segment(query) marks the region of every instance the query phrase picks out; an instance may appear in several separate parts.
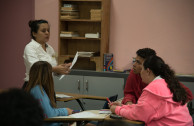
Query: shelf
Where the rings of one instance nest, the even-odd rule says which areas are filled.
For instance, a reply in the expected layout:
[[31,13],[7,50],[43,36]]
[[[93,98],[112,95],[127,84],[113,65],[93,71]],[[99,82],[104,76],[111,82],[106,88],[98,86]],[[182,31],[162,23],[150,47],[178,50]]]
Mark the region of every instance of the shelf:
[[61,21],[69,21],[82,22],[101,22],[101,20],[97,20],[85,19],[64,19],[60,18]]
[[86,40],[101,40],[101,38],[91,38],[79,37],[59,37],[62,39],[73,39]]
[[85,2],[101,2],[103,0],[61,0],[64,1],[72,1]]
[[[89,58],[93,60],[99,59],[101,57],[99,56],[93,56],[89,57],[78,57],[81,58]],[[76,56],[74,55],[62,55],[59,57],[68,58],[74,58]]]
[[[95,56],[93,57],[79,57],[78,60],[75,65],[74,68],[78,69],[87,70],[91,70],[102,71],[103,69],[103,59],[104,53],[108,53],[109,47],[109,39],[110,11],[110,0],[59,0],[59,38],[58,63],[60,64],[66,62],[71,62],[73,59],[77,51],[96,52]],[[64,6],[64,4],[67,4],[78,7],[74,10],[78,10],[79,14],[79,17],[67,16],[65,16],[64,10],[64,8],[62,12],[60,8]],[[71,37],[60,36],[60,35],[62,31],[76,32],[80,35],[77,37]],[[100,38],[86,38],[85,35],[87,33],[100,33]],[[76,13],[72,13],[72,15],[76,15]],[[95,13],[93,11],[97,10]],[[75,19],[70,19],[73,18]]]

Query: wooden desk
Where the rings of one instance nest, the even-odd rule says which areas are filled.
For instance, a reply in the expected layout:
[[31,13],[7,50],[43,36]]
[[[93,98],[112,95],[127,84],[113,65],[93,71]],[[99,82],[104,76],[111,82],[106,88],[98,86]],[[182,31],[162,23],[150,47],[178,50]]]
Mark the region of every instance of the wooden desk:
[[57,98],[57,101],[67,101],[79,99],[88,99],[101,100],[105,100],[106,102],[106,97],[97,96],[89,95],[76,94],[72,93],[57,92],[55,93],[58,94],[62,94],[71,96],[73,97],[65,98]]
[[79,100],[82,99],[89,99],[98,100],[102,100],[106,101],[106,97],[97,96],[87,95],[77,94],[71,93],[57,92],[55,93],[58,94],[62,94],[70,96],[71,96],[73,97],[63,98],[56,98],[57,101],[61,101],[68,102],[66,101],[76,100],[79,104],[81,108],[83,111],[86,110],[83,105],[81,101]]
[[[71,115],[69,116],[62,116],[50,118],[45,118],[44,121],[47,122],[72,122],[87,121],[118,121],[118,120],[110,118],[110,116],[109,116],[110,114],[99,114],[99,110],[90,110],[86,111],[83,112],[91,112],[100,116],[98,118],[96,117],[79,118],[71,117]],[[130,124],[135,124],[139,126],[144,126],[144,122],[136,121],[134,121],[126,119],[124,119],[120,120]]]

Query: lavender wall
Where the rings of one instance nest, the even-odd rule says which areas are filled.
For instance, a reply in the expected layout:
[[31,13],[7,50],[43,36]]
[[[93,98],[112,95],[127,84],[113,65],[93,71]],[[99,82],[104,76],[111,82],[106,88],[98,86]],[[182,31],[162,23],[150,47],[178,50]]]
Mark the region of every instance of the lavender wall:
[[159,56],[161,56],[171,67],[175,69],[176,73],[183,74],[194,74],[194,58],[193,54],[194,42],[194,0],[148,0],[144,1],[140,0],[112,0],[111,8],[111,12],[110,43],[110,52],[114,53],[114,64],[116,68],[121,69],[125,69],[131,67],[132,57],[136,56],[135,52],[140,48],[150,47],[156,50]]
[[48,20],[48,21],[50,24],[50,38],[48,43],[54,48],[56,53],[58,53],[58,36],[59,32],[58,28],[59,24],[58,20],[59,18],[59,3],[58,1],[60,0],[35,0],[35,18],[38,19],[44,19]]
[[23,51],[25,46],[30,40],[30,30],[28,26],[28,22],[30,19],[34,19],[34,0],[0,0],[0,18],[1,16],[0,26],[1,30],[0,31],[0,52],[1,56],[0,69],[1,70],[0,75],[0,88],[3,89],[15,87],[21,87],[24,83],[23,79],[25,76],[25,68],[23,60]]
[[[194,74],[194,58],[193,54],[194,42],[194,0],[148,0],[144,1],[140,0],[111,0],[111,7],[110,14],[111,12],[110,29],[110,42],[109,51],[114,54],[114,68],[121,70],[131,68],[132,64],[132,57],[136,56],[135,52],[140,48],[150,47],[156,50],[159,56],[160,56],[171,66],[175,69],[176,73],[183,74]],[[49,42],[54,48],[57,53],[58,51],[58,13],[58,1],[54,0],[35,0],[35,8],[36,6],[35,18],[44,18],[50,21],[51,27],[51,39]]]

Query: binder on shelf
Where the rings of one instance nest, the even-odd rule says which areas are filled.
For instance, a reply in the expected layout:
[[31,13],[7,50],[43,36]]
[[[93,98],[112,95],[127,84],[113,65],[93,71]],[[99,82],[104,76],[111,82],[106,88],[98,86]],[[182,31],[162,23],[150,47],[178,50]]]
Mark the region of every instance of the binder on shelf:
[[113,54],[111,53],[105,53],[104,56],[104,65],[103,63],[104,67],[104,71],[113,71]]

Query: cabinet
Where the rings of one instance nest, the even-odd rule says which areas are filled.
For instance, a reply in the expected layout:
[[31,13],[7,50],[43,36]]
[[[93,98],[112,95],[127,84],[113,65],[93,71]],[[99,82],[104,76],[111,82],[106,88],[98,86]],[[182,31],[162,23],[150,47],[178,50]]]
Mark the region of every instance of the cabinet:
[[[85,57],[83,58],[79,57],[77,62],[74,66],[73,68],[76,69],[92,70],[101,71],[103,70],[103,57],[104,53],[108,53],[109,33],[110,8],[110,0],[59,0],[59,44],[58,61],[59,63],[63,63],[67,61],[71,61],[76,53],[78,51],[95,52],[93,57]],[[79,17],[75,19],[70,19],[72,18],[61,16],[65,12],[61,12],[61,8],[64,7],[64,4],[69,5],[76,5],[79,15]],[[90,12],[94,9],[101,10],[100,13],[100,19],[91,18]],[[79,34],[79,36],[69,37],[60,36],[60,34],[65,31],[66,32],[75,32]],[[100,33],[100,37],[98,38],[86,38],[85,35],[87,33]]]
[[[104,77],[87,76],[75,75],[66,75],[62,80],[58,80],[58,78],[56,78],[54,79],[55,83],[55,89],[56,93],[58,91],[71,93],[75,93],[91,95],[108,97],[113,95],[118,94],[118,98],[122,98],[123,97],[123,93],[124,79],[122,78]],[[84,99],[82,101],[86,109],[101,109],[103,106],[105,102],[106,101],[96,100],[90,100]],[[74,104],[72,104],[67,103],[67,105],[69,104],[69,106],[74,106]]]

